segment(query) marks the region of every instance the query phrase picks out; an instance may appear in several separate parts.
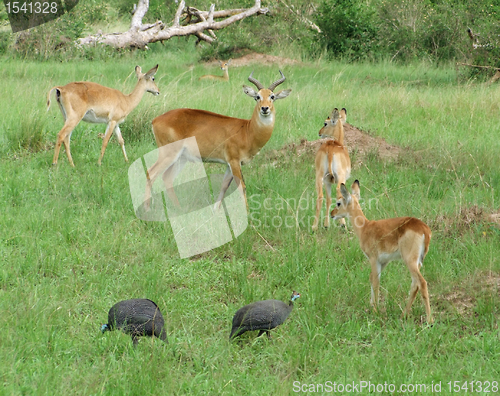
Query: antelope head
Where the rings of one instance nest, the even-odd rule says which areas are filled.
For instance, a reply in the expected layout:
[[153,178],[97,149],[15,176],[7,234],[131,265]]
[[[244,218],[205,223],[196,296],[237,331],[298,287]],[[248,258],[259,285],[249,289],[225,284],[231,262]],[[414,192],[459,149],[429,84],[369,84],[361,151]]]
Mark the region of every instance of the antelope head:
[[319,132],[319,137],[323,138],[330,137],[337,137],[339,130],[340,127],[339,120],[342,125],[346,122],[346,110],[344,107],[340,112],[336,107],[332,112],[330,116],[325,120],[324,125]]
[[143,74],[140,66],[136,66],[135,71],[138,80],[141,81],[141,78],[144,82],[145,80],[146,87],[146,91],[151,93],[156,96],[160,94],[159,90],[154,81],[155,81],[154,76],[156,74],[158,67],[158,65],[157,65],[154,67],[146,73]]
[[280,72],[282,77],[274,82],[266,89],[259,81],[252,77],[253,71],[249,77],[248,80],[256,86],[258,90],[257,92],[251,87],[244,85],[243,88],[244,93],[255,99],[257,103],[255,108],[259,113],[262,120],[271,117],[272,122],[274,119],[275,109],[273,104],[275,100],[286,98],[292,90],[290,89],[282,90],[275,94],[274,89],[285,81],[285,77],[281,71]]

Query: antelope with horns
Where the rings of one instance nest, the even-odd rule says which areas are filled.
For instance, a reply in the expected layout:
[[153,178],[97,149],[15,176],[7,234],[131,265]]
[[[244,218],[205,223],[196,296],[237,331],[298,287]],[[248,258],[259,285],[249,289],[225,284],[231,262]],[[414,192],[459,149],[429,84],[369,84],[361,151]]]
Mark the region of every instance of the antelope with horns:
[[[153,131],[158,148],[191,137],[195,137],[202,161],[222,163],[227,165],[220,192],[215,205],[219,208],[233,178],[238,185],[240,182],[246,202],[246,191],[241,170],[241,165],[243,161],[249,160],[256,155],[269,140],[273,131],[275,120],[275,112],[274,101],[288,97],[292,89],[286,89],[274,94],[274,89],[285,81],[285,77],[280,70],[281,78],[266,88],[257,80],[250,75],[248,80],[257,87],[257,91],[250,87],[243,85],[243,93],[255,99],[256,103],[251,119],[242,119],[230,117],[203,110],[189,109],[177,109],[169,111],[155,118],[152,122]],[[199,160],[190,145],[186,143],[173,155],[160,153],[157,161],[148,169],[147,176],[145,199],[145,209],[149,208],[152,186],[156,178],[161,174],[167,191],[173,191],[173,181],[186,162]],[[179,204],[175,197],[174,203]]]
[[355,233],[359,240],[361,249],[369,260],[371,265],[370,281],[371,285],[371,303],[376,312],[379,298],[379,287],[381,274],[386,265],[391,261],[401,258],[405,263],[410,273],[412,280],[408,301],[402,316],[407,316],[418,291],[420,291],[427,315],[427,323],[433,323],[431,313],[427,283],[420,272],[425,257],[428,251],[432,233],[429,227],[419,219],[411,217],[403,217],[370,221],[365,217],[359,204],[360,194],[359,180],[355,180],[351,188],[352,194],[348,192],[344,184],[340,185],[341,198],[337,200],[336,206],[331,212],[331,218],[336,219],[349,217]]
[[50,97],[52,92],[56,90],[56,98],[65,121],[63,128],[58,133],[53,160],[53,165],[57,164],[60,148],[63,143],[70,165],[74,167],[74,163],[70,151],[70,139],[72,132],[81,120],[91,123],[103,123],[107,124],[98,164],[100,165],[112,133],[114,132],[121,147],[125,160],[128,161],[119,125],[124,121],[126,117],[140,102],[145,92],[149,92],[155,95],[159,95],[159,90],[154,81],[154,76],[158,68],[158,64],[145,74],[141,73],[141,67],[136,66],[135,71],[138,81],[133,91],[128,96],[115,89],[109,88],[93,82],[73,82],[66,85],[53,87],[47,94],[47,112],[51,103]]
[[[315,163],[316,175],[316,186],[317,198],[315,219],[312,228],[313,231],[317,230],[323,199],[323,185],[325,185],[326,197],[326,214],[324,222],[324,228],[329,227],[329,212],[332,200],[331,195],[332,184],[337,184],[336,193],[337,199],[341,197],[340,192],[340,184],[345,182],[350,177],[351,167],[351,163],[347,148],[344,145],[344,128],[343,126],[346,121],[346,109],[344,108],[339,112],[336,107],[325,121],[324,126],[319,132],[319,136],[323,138],[334,138],[328,140],[320,146],[316,155]],[[340,222],[343,227],[345,226],[345,219],[341,219]]]
[[226,62],[224,62],[219,60],[219,64],[221,69],[223,72],[223,76],[211,75],[204,75],[200,77],[199,76],[199,80],[214,80],[225,81],[229,81],[228,68],[231,61],[231,59],[230,59]]

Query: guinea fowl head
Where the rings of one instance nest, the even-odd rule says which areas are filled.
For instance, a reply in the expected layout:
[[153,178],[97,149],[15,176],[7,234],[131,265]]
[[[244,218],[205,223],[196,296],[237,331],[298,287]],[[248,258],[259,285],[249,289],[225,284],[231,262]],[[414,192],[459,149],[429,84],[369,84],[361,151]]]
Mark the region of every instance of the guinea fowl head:
[[292,303],[294,301],[301,296],[299,295],[301,294],[297,293],[299,292],[293,291],[292,295],[290,300],[291,300]]
[[110,326],[107,324],[103,324],[101,327],[101,332],[104,333],[106,331],[111,331]]

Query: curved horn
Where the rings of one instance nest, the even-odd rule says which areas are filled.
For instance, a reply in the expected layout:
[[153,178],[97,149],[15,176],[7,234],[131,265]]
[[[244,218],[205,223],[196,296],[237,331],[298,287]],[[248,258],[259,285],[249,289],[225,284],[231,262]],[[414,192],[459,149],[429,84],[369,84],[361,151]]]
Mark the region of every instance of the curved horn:
[[285,77],[281,71],[280,69],[279,71],[281,75],[283,77],[279,79],[271,84],[268,89],[272,91],[279,85],[285,81]]
[[253,73],[253,70],[251,74],[248,78],[248,80],[256,86],[259,90],[264,89],[264,87],[259,81],[252,77]]

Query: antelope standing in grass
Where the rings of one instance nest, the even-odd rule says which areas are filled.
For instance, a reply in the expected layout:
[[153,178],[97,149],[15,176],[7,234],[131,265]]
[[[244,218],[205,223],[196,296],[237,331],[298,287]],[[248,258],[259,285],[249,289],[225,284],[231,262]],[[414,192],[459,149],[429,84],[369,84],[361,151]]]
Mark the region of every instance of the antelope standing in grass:
[[[155,118],[152,122],[154,136],[158,147],[189,138],[195,137],[202,161],[222,163],[227,165],[220,192],[216,202],[216,207],[220,207],[225,194],[233,178],[237,184],[241,183],[246,202],[246,190],[241,170],[241,165],[243,161],[249,160],[256,155],[269,140],[273,131],[275,120],[275,112],[274,101],[288,97],[291,89],[283,90],[274,94],[274,89],[285,81],[285,77],[280,70],[281,78],[266,88],[257,80],[250,75],[248,80],[257,87],[257,91],[250,87],[243,85],[243,93],[255,99],[256,103],[251,119],[240,119],[214,113],[208,111],[182,108],[169,111]],[[167,150],[159,150],[159,159],[148,169],[145,196],[145,210],[149,208],[152,184],[159,175],[163,175],[163,180],[168,192],[173,192],[173,182],[176,176],[180,172],[187,161],[199,161],[196,150],[189,143],[183,143],[182,148],[173,153]],[[173,198],[174,203],[178,204],[177,198]]]
[[[351,163],[347,148],[344,145],[344,124],[346,121],[346,110],[344,107],[340,112],[335,108],[329,118],[325,120],[324,126],[319,132],[319,136],[323,138],[332,138],[321,145],[316,155],[315,163],[316,175],[316,186],[317,198],[315,219],[312,228],[313,231],[317,230],[323,199],[323,184],[325,185],[326,197],[326,214],[324,222],[324,228],[329,227],[329,212],[332,200],[331,193],[332,185],[337,183],[336,194],[337,199],[340,198],[340,184],[345,182],[350,177],[351,167]],[[345,226],[345,220],[341,218],[340,222],[343,227]]]
[[379,299],[379,288],[381,272],[390,261],[401,259],[405,262],[412,279],[408,302],[402,316],[407,316],[418,291],[420,291],[427,315],[427,323],[433,323],[431,313],[427,283],[420,272],[425,257],[428,251],[432,233],[429,227],[419,219],[411,217],[403,217],[370,221],[365,217],[359,204],[360,194],[359,180],[355,180],[351,188],[353,194],[349,193],[344,184],[340,185],[341,198],[337,200],[335,208],[331,212],[331,218],[336,219],[349,217],[354,231],[359,240],[361,249],[369,260],[371,265],[370,281],[371,285],[371,303],[376,312]]
[[82,120],[91,123],[103,123],[107,124],[98,164],[100,165],[112,133],[114,132],[121,147],[125,160],[128,161],[119,125],[124,121],[126,117],[140,102],[145,92],[149,92],[155,95],[159,95],[159,90],[154,81],[154,76],[158,68],[158,64],[146,73],[142,74],[140,66],[136,66],[135,71],[138,81],[133,91],[128,96],[115,89],[109,88],[93,82],[73,82],[66,85],[53,87],[47,94],[47,112],[51,103],[50,97],[52,92],[56,90],[56,99],[65,120],[64,126],[58,133],[53,160],[53,165],[57,164],[60,148],[63,143],[70,165],[74,167],[74,165],[70,151],[70,138],[73,130]]
[[204,79],[208,80],[229,81],[229,79],[228,68],[231,61],[231,59],[230,59],[226,62],[224,62],[219,60],[219,64],[221,69],[223,72],[223,76],[213,75],[204,75],[199,78],[199,80],[204,80]]

